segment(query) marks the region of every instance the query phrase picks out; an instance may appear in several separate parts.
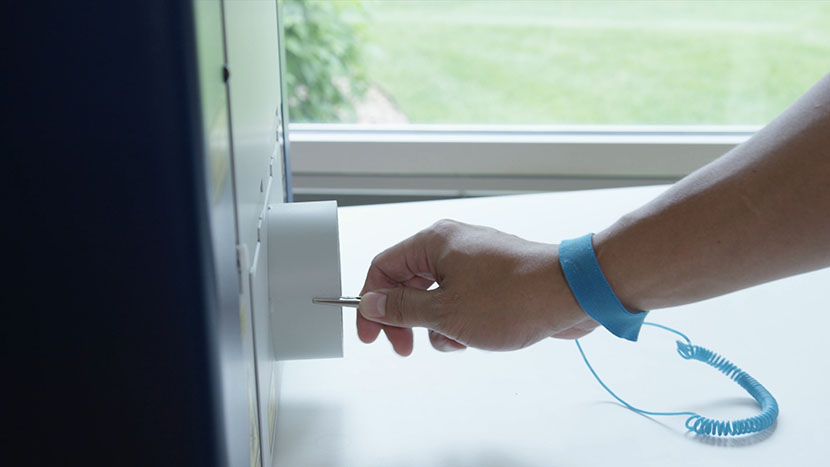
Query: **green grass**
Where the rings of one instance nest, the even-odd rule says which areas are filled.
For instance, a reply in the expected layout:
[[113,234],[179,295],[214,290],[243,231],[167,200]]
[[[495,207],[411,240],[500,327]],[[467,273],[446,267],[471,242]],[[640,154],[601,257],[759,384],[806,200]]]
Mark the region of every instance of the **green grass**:
[[365,2],[369,23],[368,77],[392,98],[412,123],[565,124],[761,124],[773,118],[823,75],[830,72],[830,1],[758,2],[604,2],[417,1]]

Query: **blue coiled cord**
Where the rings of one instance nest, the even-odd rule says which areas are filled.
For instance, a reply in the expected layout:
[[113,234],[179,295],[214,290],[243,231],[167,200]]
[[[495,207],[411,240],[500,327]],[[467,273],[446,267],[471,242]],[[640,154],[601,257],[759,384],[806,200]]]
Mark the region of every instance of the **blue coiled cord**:
[[575,341],[581,355],[588,368],[599,383],[612,397],[629,409],[637,413],[653,416],[671,416],[688,415],[685,424],[687,429],[698,434],[723,436],[751,434],[762,431],[771,426],[777,418],[779,411],[777,401],[764,386],[747,373],[728,360],[711,350],[692,344],[689,338],[684,334],[674,329],[656,323],[644,322],[643,324],[663,329],[674,333],[683,338],[685,342],[677,340],[677,352],[684,359],[701,361],[723,373],[742,387],[757,401],[761,408],[761,413],[752,417],[731,421],[710,419],[691,411],[679,412],[655,412],[643,410],[632,406],[614,393],[600,378],[589,362],[578,339]]

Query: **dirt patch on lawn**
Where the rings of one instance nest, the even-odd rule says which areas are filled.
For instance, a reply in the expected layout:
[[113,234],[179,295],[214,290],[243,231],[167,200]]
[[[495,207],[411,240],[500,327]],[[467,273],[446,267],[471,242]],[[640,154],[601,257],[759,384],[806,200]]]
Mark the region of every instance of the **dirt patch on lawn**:
[[378,87],[373,85],[367,91],[363,98],[354,104],[357,123],[382,124],[405,124],[410,122],[405,114],[400,110],[394,100]]

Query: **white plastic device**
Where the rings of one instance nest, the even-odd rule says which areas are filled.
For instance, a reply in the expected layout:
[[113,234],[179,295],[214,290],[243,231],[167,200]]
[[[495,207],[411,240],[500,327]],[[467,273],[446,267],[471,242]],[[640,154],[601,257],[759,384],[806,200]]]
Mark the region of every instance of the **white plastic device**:
[[339,297],[341,292],[339,237],[336,201],[275,204],[268,206],[268,270],[271,336],[276,360],[285,360],[343,357],[342,309],[311,303],[313,297]]

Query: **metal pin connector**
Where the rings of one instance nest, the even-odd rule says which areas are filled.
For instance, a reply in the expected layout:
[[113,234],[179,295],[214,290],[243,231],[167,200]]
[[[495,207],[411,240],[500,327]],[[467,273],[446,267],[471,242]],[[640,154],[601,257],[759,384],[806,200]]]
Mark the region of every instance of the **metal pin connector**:
[[339,297],[335,298],[313,298],[312,302],[316,304],[321,304],[328,305],[345,307],[358,308],[360,303],[361,297]]

